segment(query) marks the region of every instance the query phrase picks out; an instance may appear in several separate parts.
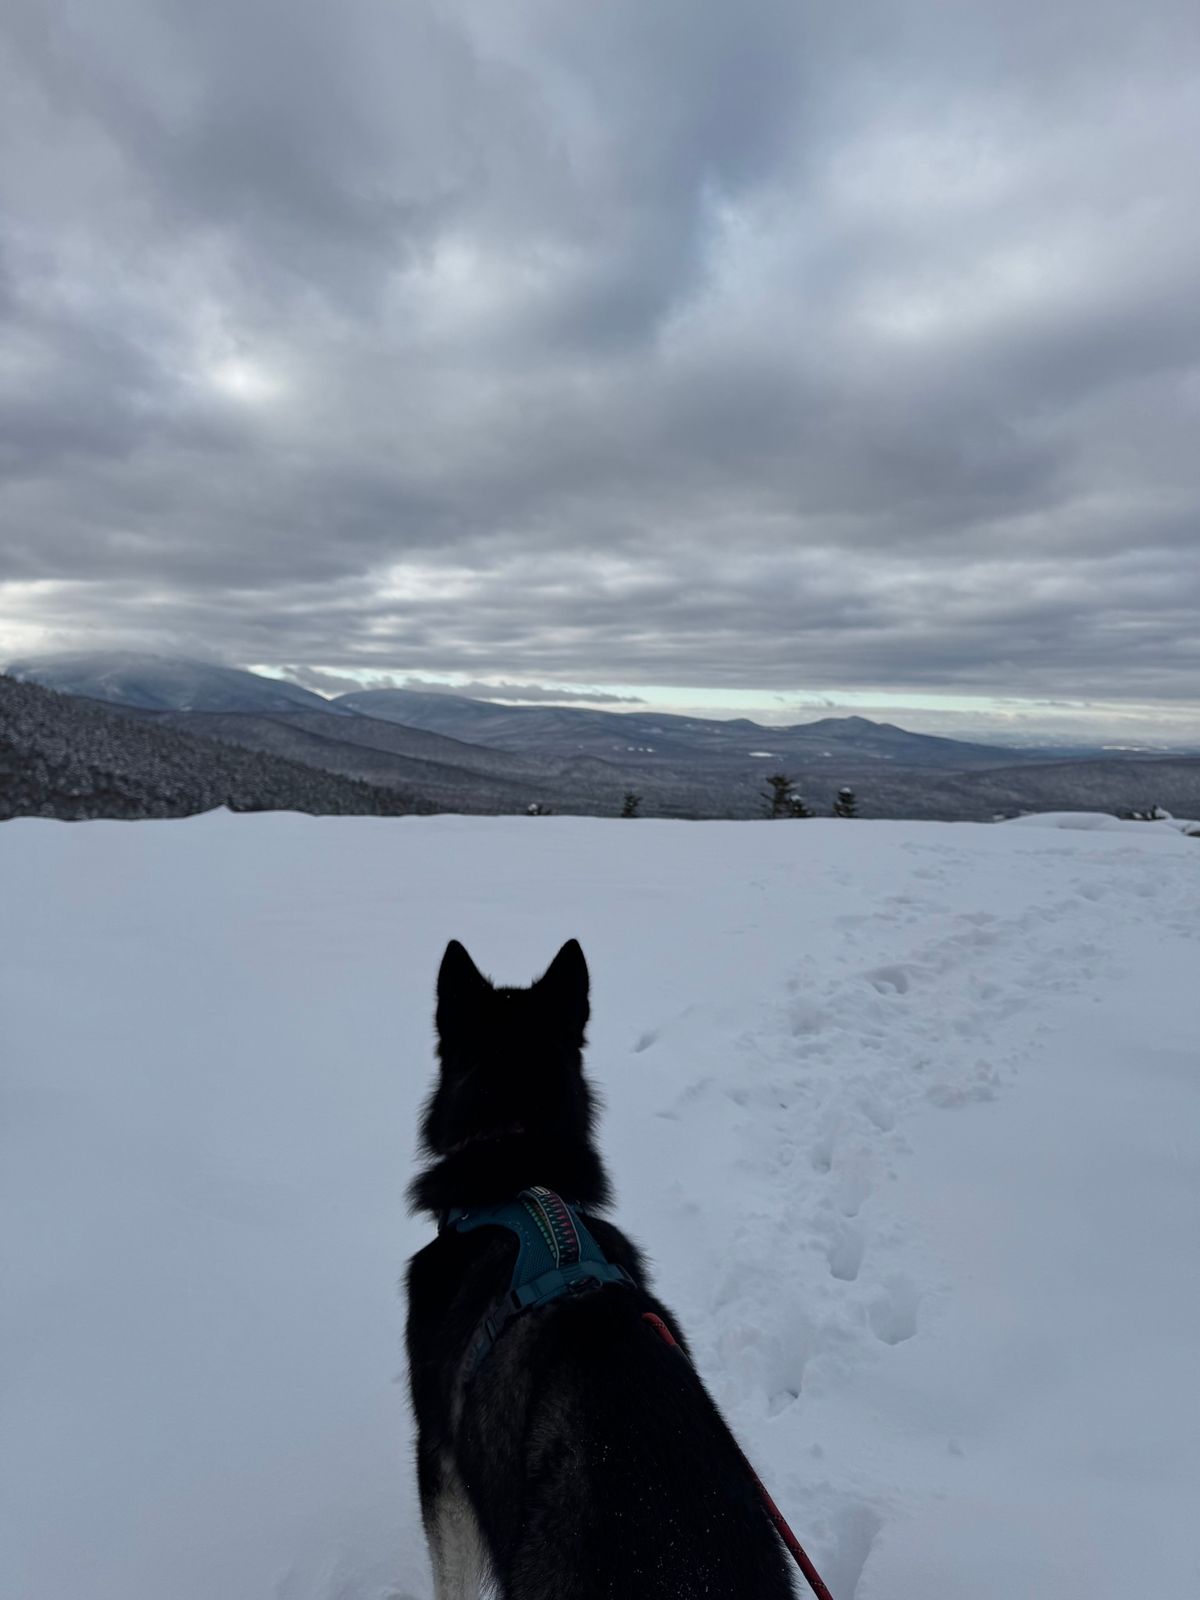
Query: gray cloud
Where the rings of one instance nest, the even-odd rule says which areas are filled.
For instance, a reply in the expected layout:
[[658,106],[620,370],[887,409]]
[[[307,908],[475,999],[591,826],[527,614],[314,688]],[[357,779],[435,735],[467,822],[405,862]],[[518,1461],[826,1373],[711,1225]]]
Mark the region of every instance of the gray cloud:
[[9,0],[0,34],[0,649],[117,643],[397,677],[450,672],[555,695],[554,683],[677,684],[829,696],[856,687],[1076,699],[1198,702],[1200,314],[1194,290],[1200,258],[1192,153],[1200,142],[1196,27],[1182,4],[935,5],[929,0],[835,8],[781,1],[508,5],[123,0],[54,17],[34,0]]

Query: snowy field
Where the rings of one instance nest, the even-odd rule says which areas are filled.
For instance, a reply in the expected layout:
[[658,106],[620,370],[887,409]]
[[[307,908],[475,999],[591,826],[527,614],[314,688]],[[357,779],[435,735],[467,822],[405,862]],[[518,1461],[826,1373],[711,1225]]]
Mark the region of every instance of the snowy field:
[[445,940],[456,935],[499,981],[528,982],[569,935],[580,937],[594,974],[590,1069],[608,1101],[602,1136],[617,1188],[615,1219],[648,1248],[713,1391],[838,1600],[1191,1600],[1200,1593],[1200,842],[1153,823],[1089,832],[1036,827],[814,821],[799,825],[550,819],[324,819],[216,814],[181,822],[0,825],[0,1210],[4,1264],[0,1368],[0,1594],[13,1600],[424,1600],[432,1593],[411,1472],[398,1278],[429,1227],[404,1213],[418,1107],[431,1079],[431,990]]

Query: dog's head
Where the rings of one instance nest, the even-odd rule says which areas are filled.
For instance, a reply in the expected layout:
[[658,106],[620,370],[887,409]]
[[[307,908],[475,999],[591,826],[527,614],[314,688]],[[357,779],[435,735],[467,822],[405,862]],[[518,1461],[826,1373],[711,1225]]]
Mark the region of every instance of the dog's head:
[[448,945],[438,974],[436,1019],[440,1075],[422,1120],[422,1149],[439,1163],[414,1185],[414,1200],[424,1205],[435,1188],[439,1198],[429,1208],[480,1202],[481,1195],[502,1200],[530,1185],[544,1184],[577,1199],[601,1204],[608,1190],[591,1144],[592,1100],[582,1072],[582,1052],[589,1013],[589,977],[582,950],[576,940],[567,941],[544,974],[528,988],[496,987],[480,971],[457,940]]

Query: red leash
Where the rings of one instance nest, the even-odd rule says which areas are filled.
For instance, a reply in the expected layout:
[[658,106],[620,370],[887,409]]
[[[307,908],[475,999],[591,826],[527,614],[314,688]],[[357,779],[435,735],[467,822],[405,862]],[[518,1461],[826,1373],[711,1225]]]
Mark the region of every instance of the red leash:
[[[796,1561],[818,1600],[834,1600],[830,1592],[746,1456],[734,1441],[739,1454],[762,1499],[764,1504],[782,1539]],[[684,1353],[665,1322],[653,1312],[642,1313],[642,1319],[649,1323],[669,1346]]]

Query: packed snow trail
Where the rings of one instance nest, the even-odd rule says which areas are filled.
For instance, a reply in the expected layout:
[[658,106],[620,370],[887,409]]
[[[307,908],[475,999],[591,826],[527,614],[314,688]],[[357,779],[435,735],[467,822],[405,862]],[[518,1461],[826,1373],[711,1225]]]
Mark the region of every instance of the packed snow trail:
[[11,822],[0,829],[1,1172],[6,1279],[0,1484],[6,1526],[0,1592],[40,1600],[427,1600],[431,1590],[412,1481],[397,1278],[428,1230],[403,1212],[417,1110],[432,1077],[431,984],[446,939],[457,936],[499,981],[529,982],[568,936],[580,937],[594,973],[589,1067],[606,1100],[601,1139],[617,1186],[616,1219],[647,1248],[711,1388],[838,1600],[1163,1597],[1200,1594],[1192,1521],[1200,1477],[1198,1225],[1200,1221],[1200,843],[1152,823],[1107,831],[828,821],[773,826],[539,819],[329,819],[215,816],[158,824]]

